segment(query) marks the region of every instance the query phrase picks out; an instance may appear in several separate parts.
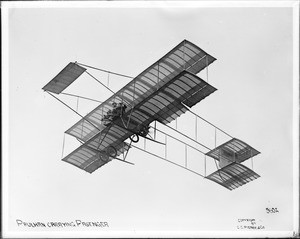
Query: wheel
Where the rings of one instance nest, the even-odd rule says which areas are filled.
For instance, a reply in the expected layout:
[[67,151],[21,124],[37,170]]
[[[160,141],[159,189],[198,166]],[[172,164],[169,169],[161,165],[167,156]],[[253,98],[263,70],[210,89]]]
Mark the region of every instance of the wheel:
[[137,143],[139,140],[139,136],[137,134],[133,134],[135,135],[130,136],[130,140],[135,143]]
[[99,159],[97,159],[101,162],[108,162],[109,158],[108,155],[107,155],[104,153],[99,153],[98,156]]
[[116,151],[115,147],[111,146],[109,146],[106,151],[108,156],[114,158],[117,156],[117,149]]

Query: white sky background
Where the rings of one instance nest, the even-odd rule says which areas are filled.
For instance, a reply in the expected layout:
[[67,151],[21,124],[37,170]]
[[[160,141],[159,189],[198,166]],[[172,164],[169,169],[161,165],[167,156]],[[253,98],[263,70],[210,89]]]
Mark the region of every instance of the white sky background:
[[[43,229],[17,227],[16,218],[27,222],[72,221],[78,219],[84,221],[108,221],[109,229],[93,228],[76,228],[76,230],[86,230],[98,236],[107,231],[111,232],[126,231],[133,234],[142,231],[171,231],[185,234],[193,231],[198,236],[205,231],[217,231],[250,232],[237,230],[239,218],[254,218],[258,224],[265,226],[265,231],[293,231],[293,140],[292,136],[293,70],[293,8],[199,8],[170,8],[170,3],[164,3],[164,8],[11,8],[8,12],[8,43],[9,129],[8,154],[5,182],[7,193],[4,198],[6,232],[36,233]],[[189,40],[218,59],[209,68],[209,82],[218,90],[194,107],[193,111],[214,123],[225,131],[249,144],[261,152],[254,160],[254,170],[262,177],[235,190],[230,191],[214,183],[161,160],[134,149],[130,150],[128,157],[134,167],[114,160],[91,175],[61,160],[63,132],[81,118],[40,89],[71,61],[75,61],[133,76],[137,75],[183,40]],[[109,92],[84,74],[65,92],[76,93],[103,101],[110,96]],[[110,75],[111,88],[116,91],[130,80]],[[66,136],[65,154],[78,147],[78,142],[70,136]],[[98,104],[85,105],[80,99],[78,112],[85,114]],[[107,82],[107,74],[90,71],[103,82]],[[267,215],[265,207],[277,207],[280,213]],[[61,97],[72,106],[76,109],[76,98]],[[194,119],[185,118],[182,124],[194,124]],[[53,229],[47,228],[47,235],[52,236]],[[203,156],[198,159],[203,165]],[[207,74],[200,74],[205,80]],[[66,231],[71,229],[56,229]]]

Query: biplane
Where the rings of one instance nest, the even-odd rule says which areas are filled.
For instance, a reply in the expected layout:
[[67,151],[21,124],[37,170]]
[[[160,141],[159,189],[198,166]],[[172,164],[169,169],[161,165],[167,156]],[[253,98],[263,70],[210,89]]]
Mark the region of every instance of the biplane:
[[[126,85],[107,99],[86,115],[71,127],[64,133],[73,136],[80,142],[80,146],[66,156],[62,160],[75,166],[87,172],[92,173],[112,160],[118,160],[125,163],[133,164],[126,159],[128,152],[131,148],[139,148],[135,145],[141,137],[159,144],[167,144],[150,136],[149,131],[152,127],[156,133],[156,123],[168,126],[173,121],[187,112],[191,112],[191,108],[218,90],[206,81],[197,76],[199,72],[205,69],[217,59],[189,41],[184,40],[169,52],[134,78]],[[230,190],[237,188],[261,176],[241,163],[261,153],[239,139],[230,136],[230,140],[212,149],[204,145],[206,152],[195,149],[216,161],[217,170],[208,175],[203,175],[187,167],[187,163],[181,167],[219,184]],[[48,83],[42,89],[59,100],[54,94],[59,95],[85,72],[94,78],[87,70],[90,66],[75,62],[71,62]],[[168,158],[149,153],[153,155],[171,162]],[[203,146],[197,139],[192,140]],[[189,147],[196,148],[184,142]],[[203,118],[193,113],[198,118]]]

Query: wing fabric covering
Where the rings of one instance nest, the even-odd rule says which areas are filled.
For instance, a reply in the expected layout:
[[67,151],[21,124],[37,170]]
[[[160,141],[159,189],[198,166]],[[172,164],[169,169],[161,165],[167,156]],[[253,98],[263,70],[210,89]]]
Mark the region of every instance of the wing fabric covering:
[[[205,68],[210,64],[216,60],[216,59],[208,54],[192,43],[186,40],[184,40],[164,56],[141,73],[115,94],[97,107],[65,132],[66,133],[75,137],[85,142],[97,134],[103,127],[101,119],[110,110],[112,110],[112,103],[114,102],[118,103],[122,102],[127,105],[127,112],[143,101],[148,98],[165,85],[171,81],[183,71],[185,70],[191,73],[196,74]],[[196,94],[187,99],[185,103],[189,106],[192,105],[201,100],[202,90],[201,94]],[[176,110],[184,111],[183,106],[178,105]],[[92,125],[93,123],[97,128]]]
[[181,103],[186,103],[189,107],[190,98],[197,98],[193,101],[197,103],[215,91],[216,89],[203,80],[197,76],[187,71],[183,71],[167,83],[149,97],[143,100],[142,102],[135,106],[134,110],[130,116],[137,122],[141,124],[146,125],[150,123],[155,120],[157,120],[164,124],[169,123],[187,111],[187,108]]
[[59,94],[65,89],[79,77],[86,69],[76,64],[71,62],[56,76],[47,84],[42,88],[43,90],[51,92],[57,94]]
[[129,150],[129,146],[124,140],[130,136],[130,133],[116,125],[107,128],[98,134],[65,157],[64,156],[63,161],[70,163],[90,173],[94,172],[95,170],[104,165],[114,158],[107,156],[107,149],[110,145],[116,149],[117,153],[116,157],[117,157]]
[[[150,124],[152,121],[157,120],[163,123],[169,123],[188,109],[181,103],[197,94],[199,101],[203,99],[216,90],[216,89],[195,75],[186,71],[184,71],[174,78],[149,97],[144,99],[143,101],[136,105],[132,112],[127,112],[127,116],[131,118],[136,124],[146,125]],[[133,133],[123,128],[120,120],[117,121],[110,127],[101,128],[100,132],[92,137],[92,138],[85,142],[83,149],[79,153],[88,149],[94,152],[94,154],[89,153],[92,159],[81,165],[83,169],[89,172],[93,169],[94,170],[108,162],[109,161],[100,161],[93,155],[98,152],[105,152],[108,147],[112,146],[118,150],[118,155],[128,150],[128,146],[124,141],[133,134]],[[74,164],[72,157],[68,156],[63,160]],[[78,152],[75,150],[74,153],[78,156]],[[90,123],[89,127],[93,127]],[[80,160],[86,161],[84,158]]]
[[219,161],[224,159],[232,162],[236,162],[240,163],[253,157],[260,153],[260,152],[244,142],[236,138],[234,138],[226,142],[205,154]]
[[133,127],[137,125],[147,125],[156,120],[166,124],[170,122],[188,110],[187,106],[191,107],[215,91],[216,89],[195,75],[217,59],[211,56],[189,41],[184,40],[164,56],[141,73],[125,86],[107,100],[101,104],[65,132],[83,142],[84,144],[64,158],[63,160],[72,164],[90,173],[109,162],[112,158],[104,157],[109,147],[114,147],[119,155],[129,150],[129,145],[124,141],[134,133],[124,129],[124,123],[119,118],[109,127],[104,126],[101,120],[108,112],[113,109],[113,103],[123,103],[127,105],[124,118],[130,118],[130,121],[134,122]]
[[208,179],[217,183],[230,190],[236,189],[237,188],[256,179],[260,177],[259,175],[252,170],[245,166],[241,164],[237,163],[232,163],[218,170],[206,177]]

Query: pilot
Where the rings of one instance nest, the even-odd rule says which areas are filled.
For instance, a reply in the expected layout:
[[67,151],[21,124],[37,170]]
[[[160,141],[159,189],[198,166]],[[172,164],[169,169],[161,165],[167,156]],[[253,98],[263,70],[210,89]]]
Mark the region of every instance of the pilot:
[[150,126],[144,126],[139,132],[141,136],[145,137],[146,135],[147,137],[148,132],[149,134]]
[[112,103],[113,109],[108,110],[107,114],[102,118],[102,121],[106,121],[104,123],[105,126],[108,126],[111,122],[112,121],[118,118],[125,113],[127,106],[121,102],[119,103],[114,102]]
[[122,115],[124,115],[127,107],[126,104],[123,104],[122,107]]

